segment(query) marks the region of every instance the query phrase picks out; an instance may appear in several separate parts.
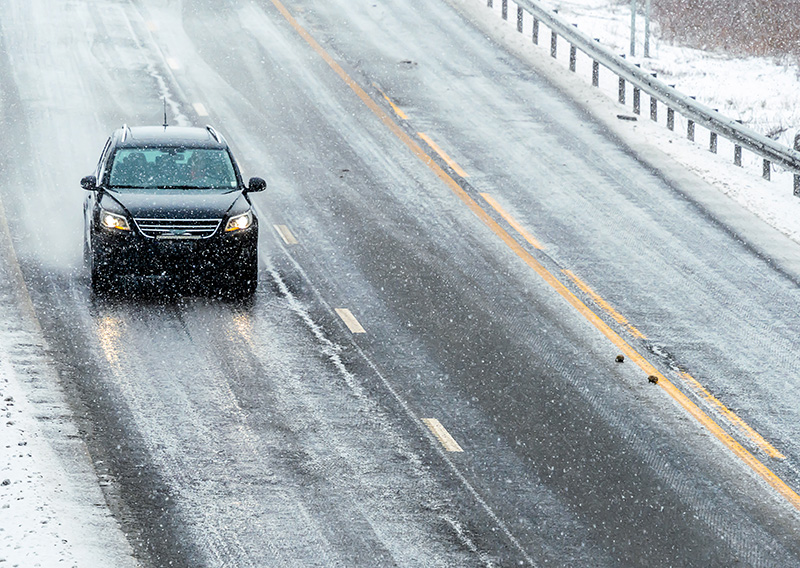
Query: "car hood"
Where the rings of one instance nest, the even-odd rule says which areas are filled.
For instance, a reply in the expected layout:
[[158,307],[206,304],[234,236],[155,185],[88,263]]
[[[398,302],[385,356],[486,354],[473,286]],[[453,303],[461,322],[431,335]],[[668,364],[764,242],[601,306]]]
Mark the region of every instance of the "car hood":
[[106,197],[116,202],[131,216],[135,218],[213,219],[222,218],[234,205],[237,201],[245,199],[241,191],[226,192],[226,193],[197,190],[157,190],[150,192],[139,192],[133,193],[108,191]]

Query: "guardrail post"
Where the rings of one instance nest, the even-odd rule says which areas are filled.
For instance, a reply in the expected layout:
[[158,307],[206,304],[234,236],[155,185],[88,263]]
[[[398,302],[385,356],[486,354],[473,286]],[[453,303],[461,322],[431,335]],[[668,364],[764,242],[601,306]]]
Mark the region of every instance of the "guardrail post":
[[[657,122],[657,102],[656,96],[650,95],[650,116],[651,120]],[[657,73],[651,73],[653,78],[657,78]]]
[[[675,121],[675,112],[673,108],[667,107],[667,127],[670,131],[674,131]],[[669,85],[670,88],[674,89],[676,85]]]
[[532,40],[534,44],[538,45],[539,20],[538,19],[534,17],[532,31]]
[[619,103],[624,105],[626,101],[626,84],[625,80],[621,77],[619,77],[619,86],[618,91]]
[[[734,143],[734,165],[742,168],[742,147],[739,143]],[[742,120],[737,119],[735,123],[743,124]]]
[[[633,91],[633,112],[638,115],[641,110],[640,98],[641,94],[641,90],[638,86],[634,86]],[[638,68],[642,67],[638,63],[634,65]]]
[[599,77],[600,67],[598,61],[593,60],[592,65],[592,84],[595,88],[599,86]]
[[769,181],[771,178],[771,163],[768,159],[764,159],[763,162],[763,178]]
[[570,52],[569,67],[570,71],[575,72],[576,70],[577,49],[575,45],[570,45]]
[[696,140],[695,139],[695,124],[693,120],[689,119],[688,121],[687,128],[687,138],[692,141]]
[[502,18],[505,20],[509,19],[508,18],[508,0],[502,0],[501,8]]
[[517,31],[521,33],[522,33],[523,29],[523,8],[519,5],[517,8]]
[[710,132],[709,150],[713,153],[717,153],[718,139],[717,133],[713,132]]
[[558,36],[556,32],[552,30],[551,31],[551,57],[556,58],[557,56],[557,42]]
[[[796,173],[794,175],[794,182],[793,195],[800,198],[800,174]],[[800,133],[797,133],[794,139],[794,149],[800,151]]]

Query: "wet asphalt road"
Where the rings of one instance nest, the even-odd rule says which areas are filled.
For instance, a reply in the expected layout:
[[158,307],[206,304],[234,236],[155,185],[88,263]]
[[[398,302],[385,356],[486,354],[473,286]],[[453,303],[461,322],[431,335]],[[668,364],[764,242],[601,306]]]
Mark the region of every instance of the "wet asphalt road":
[[[732,566],[800,566],[797,511],[631,363],[615,363],[618,349],[557,293],[469,207],[464,194],[513,235],[522,251],[549,270],[671,381],[691,373],[787,456],[778,462],[744,437],[739,440],[792,487],[797,487],[798,442],[796,276],[775,268],[761,252],[620,145],[600,124],[440,1],[286,1],[297,27],[271,1],[63,2],[7,1],[0,26],[1,193],[12,243],[37,315],[104,485],[109,503],[147,566]],[[176,124],[214,124],[230,139],[245,174],[266,177],[269,190],[253,197],[262,219],[260,289],[252,302],[236,304],[162,286],[137,285],[112,298],[92,298],[81,264],[81,176],[91,171],[107,134],[119,124],[160,123],[162,95]],[[638,330],[612,320],[564,271],[588,283]],[[541,250],[521,238],[483,197],[486,193],[540,242]],[[447,452],[422,420],[437,418],[464,451]],[[458,194],[402,137],[413,139],[466,193]],[[354,335],[336,314],[349,308],[366,332]],[[431,140],[465,171],[460,172],[435,153]],[[283,240],[273,226],[287,226],[298,242]],[[364,100],[342,76],[359,84]],[[316,52],[302,34],[319,41]]]

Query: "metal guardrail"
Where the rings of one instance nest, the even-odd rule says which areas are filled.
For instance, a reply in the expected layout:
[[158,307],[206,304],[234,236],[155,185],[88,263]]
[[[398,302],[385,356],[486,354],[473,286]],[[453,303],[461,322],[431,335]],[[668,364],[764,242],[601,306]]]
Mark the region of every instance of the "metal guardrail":
[[[777,164],[794,173],[794,195],[800,196],[800,151],[792,149],[756,132],[685,95],[659,80],[655,76],[611,51],[573,26],[562,21],[558,16],[542,7],[534,0],[513,0],[517,7],[517,31],[523,32],[523,10],[533,17],[533,42],[539,44],[539,24],[543,23],[551,32],[550,50],[552,58],[557,56],[557,40],[560,35],[570,46],[570,70],[575,71],[576,49],[585,53],[593,62],[592,82],[594,86],[599,86],[599,74],[601,65],[619,77],[619,102],[625,104],[626,81],[633,86],[633,107],[636,114],[640,114],[640,92],[644,90],[651,98],[650,110],[652,120],[657,120],[657,100],[667,107],[667,127],[674,130],[674,112],[678,112],[688,120],[687,137],[694,140],[695,123],[710,131],[709,149],[716,154],[718,134],[734,143],[734,163],[741,167],[741,153],[744,148],[763,158],[763,177],[770,180],[771,164]],[[501,14],[504,19],[508,19],[508,0],[502,0]],[[487,0],[487,7],[493,7],[493,0]],[[795,145],[800,144],[800,135]]]

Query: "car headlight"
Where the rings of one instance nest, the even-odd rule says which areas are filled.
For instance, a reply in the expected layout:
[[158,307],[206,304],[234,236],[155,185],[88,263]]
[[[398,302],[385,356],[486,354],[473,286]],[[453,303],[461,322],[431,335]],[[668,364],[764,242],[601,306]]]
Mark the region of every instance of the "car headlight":
[[253,223],[253,213],[249,209],[247,212],[230,218],[227,223],[225,229],[226,232],[241,230],[249,228]]
[[100,222],[103,227],[107,229],[114,229],[128,231],[131,229],[127,220],[124,216],[120,215],[101,209],[100,214]]

